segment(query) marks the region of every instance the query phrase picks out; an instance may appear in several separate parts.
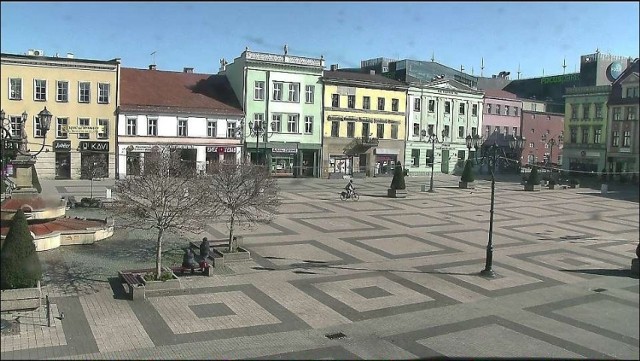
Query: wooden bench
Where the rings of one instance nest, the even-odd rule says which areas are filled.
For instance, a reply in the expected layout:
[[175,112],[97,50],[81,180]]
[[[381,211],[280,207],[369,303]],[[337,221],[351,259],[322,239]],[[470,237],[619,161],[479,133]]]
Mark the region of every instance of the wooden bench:
[[123,271],[119,272],[120,278],[126,283],[128,287],[128,291],[131,299],[135,299],[135,289],[144,285],[144,283],[139,273],[145,273],[150,270],[134,270],[132,271]]

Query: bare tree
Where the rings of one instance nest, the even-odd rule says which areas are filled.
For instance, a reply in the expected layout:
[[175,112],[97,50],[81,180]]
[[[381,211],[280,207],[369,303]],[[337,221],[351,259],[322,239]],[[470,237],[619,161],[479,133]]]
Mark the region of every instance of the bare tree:
[[161,276],[161,263],[163,235],[168,230],[176,230],[183,233],[191,232],[198,233],[202,231],[203,225],[215,215],[217,207],[210,202],[211,198],[205,190],[209,187],[210,182],[181,160],[177,152],[164,148],[158,148],[151,153],[146,154],[143,165],[145,170],[144,174],[139,176],[127,176],[123,179],[116,181],[112,211],[119,216],[122,227],[157,231],[156,248],[156,276]]
[[85,159],[82,163],[81,167],[79,171],[81,179],[90,179],[90,198],[93,199],[93,182],[95,178],[102,178],[107,176],[108,172],[108,162],[106,154],[98,153],[88,153],[90,154],[84,155]]
[[210,190],[211,203],[218,205],[220,209],[219,216],[225,220],[229,231],[229,252],[237,252],[237,242],[234,236],[235,227],[243,225],[250,227],[258,223],[269,223],[273,218],[280,204],[278,196],[278,188],[275,180],[270,174],[267,167],[263,166],[253,165],[247,162],[236,164],[218,164],[213,167],[211,174]]

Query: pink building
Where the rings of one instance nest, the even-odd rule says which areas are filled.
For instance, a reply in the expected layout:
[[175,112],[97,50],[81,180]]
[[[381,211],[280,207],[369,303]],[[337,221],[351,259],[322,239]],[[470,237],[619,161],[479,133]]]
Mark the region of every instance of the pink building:
[[564,114],[556,113],[525,111],[521,113],[521,122],[522,136],[526,138],[521,160],[522,164],[536,164],[542,166],[550,166],[556,168],[560,168],[562,161],[564,118]]
[[491,134],[495,132],[499,134],[509,135],[520,136],[520,126],[521,122],[520,118],[522,109],[522,101],[517,99],[516,95],[503,90],[491,89],[485,89],[483,123],[482,121],[483,128],[480,134],[484,139],[488,139]]

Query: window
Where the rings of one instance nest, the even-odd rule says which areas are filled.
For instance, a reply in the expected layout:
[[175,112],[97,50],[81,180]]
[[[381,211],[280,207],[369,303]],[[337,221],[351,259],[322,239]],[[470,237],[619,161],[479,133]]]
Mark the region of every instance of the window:
[[415,98],[414,101],[414,111],[420,111],[421,109],[421,98]]
[[509,134],[509,128],[508,126],[504,126],[504,134],[507,135]]
[[88,82],[80,82],[79,84],[79,88],[78,97],[79,95],[78,101],[82,103],[89,103],[90,101],[90,83]]
[[348,95],[348,108],[353,109],[355,108],[355,95]]
[[629,120],[635,120],[635,111],[634,107],[626,107],[626,119]]
[[570,130],[570,143],[577,143],[577,128],[575,127],[571,127]]
[[621,120],[621,108],[614,108],[613,111],[613,116],[614,120]]
[[337,108],[341,107],[340,106],[340,101],[339,103],[340,98],[339,94],[332,94],[332,107]]
[[59,102],[68,102],[68,84],[70,84],[66,81],[57,81],[57,85],[56,100]]
[[314,103],[315,86],[311,85],[307,85],[305,88],[305,92],[306,96],[305,98],[305,102],[310,104]]
[[587,144],[589,139],[589,129],[587,128],[583,128],[582,131],[582,142],[583,144]]
[[620,139],[619,132],[617,131],[613,131],[612,134],[612,147],[618,147],[619,145],[619,137]]
[[98,103],[103,104],[108,104],[109,102],[110,90],[110,84],[104,83],[98,83]]
[[419,136],[420,132],[420,127],[419,123],[413,123],[413,136]]
[[534,148],[535,146],[536,145],[532,142],[530,142],[529,145],[530,148]]
[[186,137],[187,135],[187,119],[178,119],[178,136]]
[[296,114],[290,114],[288,117],[288,122],[287,126],[289,134],[290,133],[297,133],[298,131],[298,117],[300,117]]
[[464,128],[463,126],[459,126],[458,129],[458,138],[462,138],[461,139],[465,138],[464,133]]
[[9,99],[14,100],[21,100],[22,98],[22,79],[20,78],[10,78],[9,81]]
[[313,116],[305,116],[305,131],[304,129],[305,134],[312,134],[313,132]]
[[355,122],[348,122],[347,125],[347,137],[352,138],[354,137],[355,133]]
[[494,132],[498,134],[500,134],[500,126],[495,126],[494,128]]
[[434,125],[430,124],[429,126],[428,124],[427,134],[431,136],[432,135],[434,134]]
[[[21,137],[22,128],[23,126],[22,122],[22,118],[19,116],[11,116],[10,118],[11,132],[12,137],[19,138]],[[3,136],[4,138],[4,133]]]
[[496,106],[496,113],[497,115],[501,115],[501,106],[502,105],[498,104]]
[[378,124],[377,127],[377,136],[379,139],[383,139],[384,137],[384,124]]
[[472,134],[471,134],[472,136],[477,135],[477,129],[476,127],[472,127]]
[[590,108],[590,104],[584,104],[582,105],[583,113],[583,119],[589,119],[590,116],[589,112]]
[[40,117],[36,116],[34,118],[34,137],[38,138],[42,138],[43,137],[43,133],[41,127],[41,121]]
[[510,113],[510,107],[507,105],[505,105],[505,108],[504,115],[508,116],[510,115],[509,111]]
[[577,119],[577,106],[575,104],[571,104],[570,106],[571,112],[571,119],[573,120]]
[[477,104],[473,104],[472,107],[472,116],[477,116],[478,114],[478,106]]
[[137,119],[135,118],[127,118],[127,135],[137,135],[136,127],[137,125]]
[[281,132],[282,115],[280,114],[273,114],[272,116],[272,120],[271,129],[273,132]]
[[300,84],[298,83],[290,83],[289,86],[288,100],[291,102],[299,102],[299,94]]
[[450,132],[449,127],[449,125],[445,125],[444,128],[443,138],[445,137],[449,137]]
[[154,117],[147,117],[147,135],[152,136],[157,136],[157,123],[158,119]]
[[451,112],[451,103],[449,101],[445,101],[445,105],[444,109],[445,107],[444,113],[446,114],[450,114]]
[[462,103],[459,104],[459,114],[461,115],[465,115],[465,103],[460,102]]
[[57,118],[57,129],[56,137],[65,139],[68,138],[67,128],[68,124],[68,118]]
[[259,128],[259,129],[263,129],[264,115],[263,113],[255,113],[254,116],[253,126]]
[[264,100],[265,88],[265,82],[263,81],[255,81],[254,84],[254,100]]
[[432,150],[431,149],[427,149],[426,152],[426,166],[433,166],[434,159]]
[[331,137],[339,137],[339,121],[332,121],[331,126]]
[[227,128],[226,137],[229,138],[236,138],[238,133],[237,126],[237,122],[235,121],[228,121],[227,124]]
[[518,113],[519,111],[518,107],[514,107],[514,116],[518,116],[520,114]]
[[486,125],[485,129],[486,128],[485,134],[486,132],[487,136],[489,135],[491,131],[491,127],[490,125]]
[[391,127],[391,138],[394,139],[398,139],[398,125],[396,124],[392,124]]
[[622,147],[630,147],[630,131],[623,131],[622,143]]
[[486,107],[487,112],[485,113],[490,114],[491,114],[492,106],[491,104],[487,104]]
[[102,131],[97,133],[97,138],[100,139],[106,139],[108,138],[109,126],[108,119],[98,119],[98,126],[102,128]]
[[514,127],[512,128],[513,132],[513,135],[516,136],[518,135],[518,127]]
[[392,99],[392,111],[398,112],[399,110],[399,99],[394,99],[396,98]]
[[34,82],[34,100],[39,101],[46,101],[46,80],[35,79]]
[[[79,118],[78,121],[78,125],[81,126],[90,126],[90,119],[88,118]],[[89,139],[89,133],[78,133],[78,139]]]
[[216,137],[217,135],[217,122],[213,120],[207,120],[207,136],[210,137]]
[[370,97],[368,96],[364,96],[363,99],[363,109],[369,110],[370,108]]
[[596,128],[594,132],[594,144],[599,144],[601,143],[602,129],[600,128]]
[[369,128],[370,123],[367,122],[363,122],[362,125],[362,133],[361,133],[363,138],[368,139],[370,135]]
[[435,108],[435,100],[429,100],[428,103],[428,112],[434,112]]
[[595,107],[595,115],[596,119],[602,119],[602,113],[603,105],[601,104],[596,104]]
[[412,160],[412,165],[415,166],[419,166],[420,149],[412,149],[412,156],[411,154]]
[[378,105],[377,110],[384,111],[385,109],[385,99],[381,97],[378,97]]
[[274,82],[273,87],[273,100],[281,101],[282,99],[283,82]]

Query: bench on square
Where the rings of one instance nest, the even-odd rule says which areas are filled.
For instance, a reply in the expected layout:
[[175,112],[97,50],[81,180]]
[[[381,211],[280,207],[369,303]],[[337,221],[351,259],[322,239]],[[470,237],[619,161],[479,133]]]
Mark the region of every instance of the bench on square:
[[147,273],[152,271],[152,269],[145,269],[141,270],[135,270],[119,271],[119,275],[122,280],[127,284],[129,293],[133,297],[134,293],[134,289],[139,287],[144,286],[144,281],[142,278],[141,274]]

